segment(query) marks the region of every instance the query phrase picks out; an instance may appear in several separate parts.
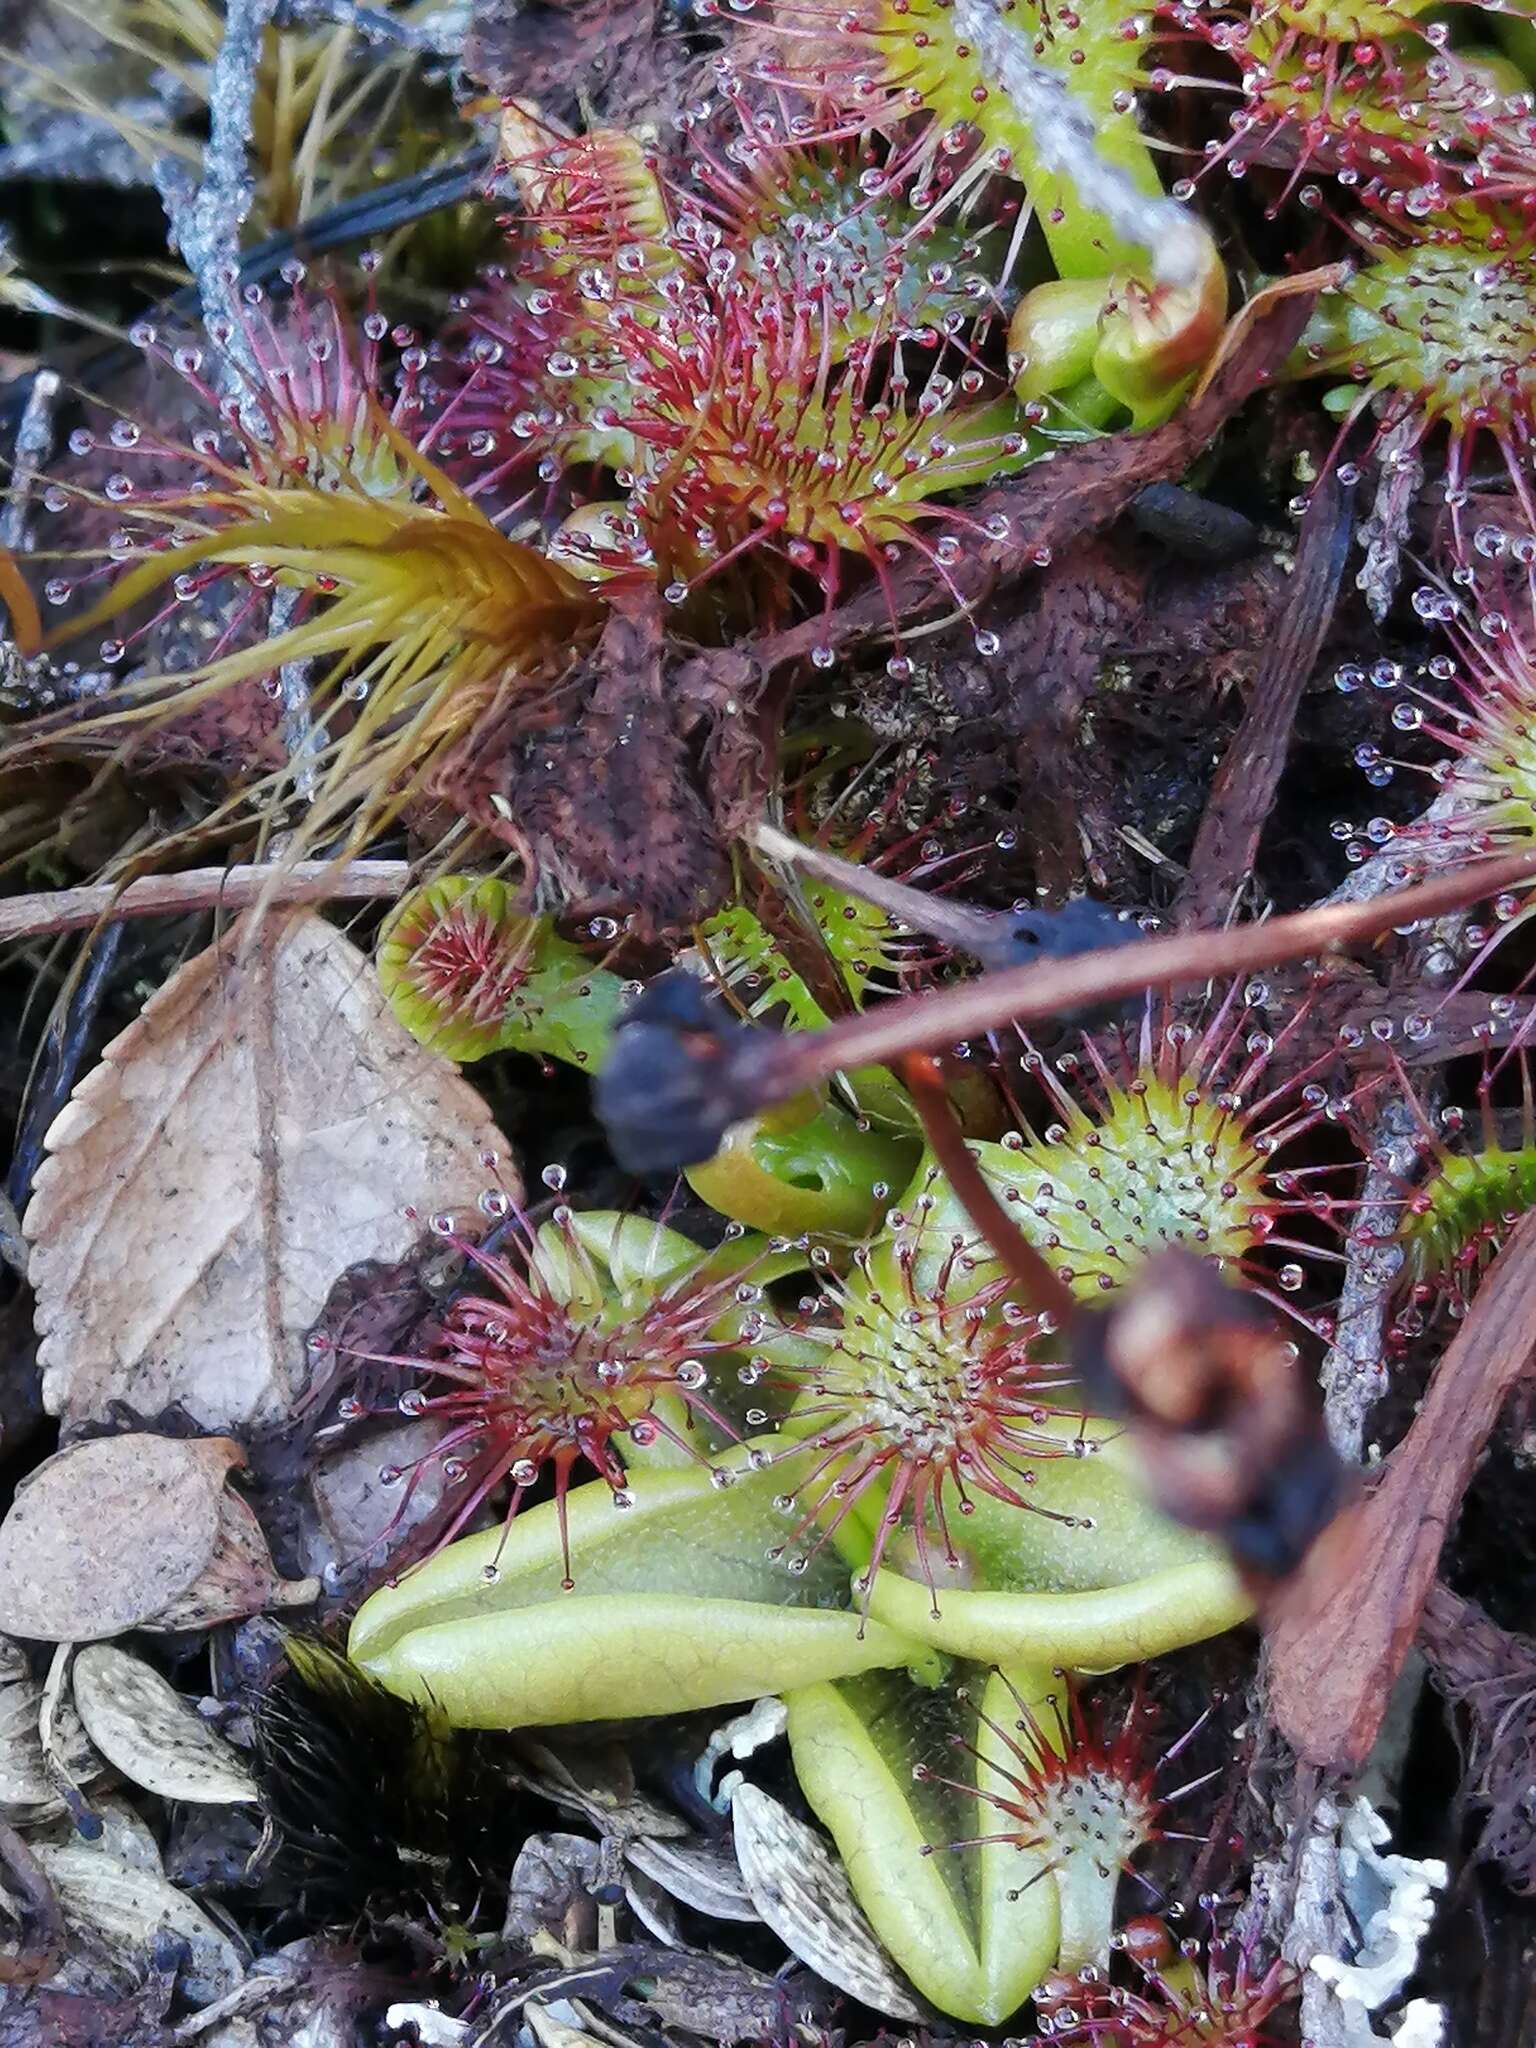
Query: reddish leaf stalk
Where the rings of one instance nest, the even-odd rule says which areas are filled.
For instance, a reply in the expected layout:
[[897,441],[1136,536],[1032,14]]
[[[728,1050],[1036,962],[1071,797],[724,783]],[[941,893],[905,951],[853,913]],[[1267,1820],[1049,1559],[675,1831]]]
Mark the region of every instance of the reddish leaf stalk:
[[912,1054],[902,1059],[901,1068],[931,1148],[955,1194],[1012,1279],[1025,1306],[1051,1318],[1058,1329],[1067,1327],[1077,1307],[1072,1293],[1010,1219],[979,1168],[946,1095],[936,1062],[926,1055]]

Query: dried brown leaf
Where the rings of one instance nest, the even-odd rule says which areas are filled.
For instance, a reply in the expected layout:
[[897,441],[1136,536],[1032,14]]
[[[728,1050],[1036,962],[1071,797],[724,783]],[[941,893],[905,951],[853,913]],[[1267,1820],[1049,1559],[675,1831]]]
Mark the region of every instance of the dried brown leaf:
[[567,902],[628,909],[646,932],[686,928],[717,905],[731,884],[719,833],[701,792],[679,705],[663,672],[664,634],[659,598],[649,593],[615,603],[601,641],[586,667],[570,683],[577,705],[568,721],[526,743],[518,730],[499,725],[473,737],[442,783],[457,790],[456,805],[527,858],[534,871]]
[[515,0],[475,0],[463,50],[466,71],[495,94],[517,94],[557,117],[595,104],[618,124],[642,114],[658,120],[665,71],[680,69],[681,39],[656,36],[655,0]]
[[1414,1425],[1391,1459],[1385,1478],[1363,1505],[1347,1513],[1317,1548],[1269,1626],[1270,1702],[1276,1723],[1303,1761],[1322,1767],[1357,1768],[1371,1751],[1391,1691],[1418,1628],[1443,1544],[1506,1396],[1536,1358],[1536,1216],[1526,1216],[1482,1282],[1469,1314],[1436,1369]]
[[744,1882],[734,1855],[726,1846],[701,1838],[677,1842],[642,1836],[626,1846],[627,1861],[672,1898],[711,1918],[751,1923],[762,1919]]
[[251,1509],[225,1486],[226,1474],[243,1454],[227,1437],[185,1440],[135,1433],[74,1444],[47,1460],[22,1483],[0,1532],[0,1630],[32,1640],[88,1642],[118,1635],[133,1627],[193,1628],[252,1613],[272,1604],[305,1604],[317,1596],[317,1581],[287,1582],[278,1577]]
[[447,1062],[418,1046],[393,1019],[364,954],[318,914],[268,915],[253,934],[235,934],[185,965],[111,1046],[54,1124],[27,1217],[46,1405],[74,1428],[120,1402],[149,1417],[177,1402],[207,1429],[281,1421],[306,1386],[305,1336],[338,1273],[362,1260],[401,1258],[422,1229],[406,1212],[469,1212],[487,1184],[481,1152],[507,1153],[483,1102]]

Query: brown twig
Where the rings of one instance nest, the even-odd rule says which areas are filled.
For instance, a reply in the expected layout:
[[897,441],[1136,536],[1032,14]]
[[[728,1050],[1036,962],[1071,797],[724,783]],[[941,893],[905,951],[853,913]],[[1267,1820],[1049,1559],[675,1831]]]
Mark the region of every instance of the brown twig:
[[1418,1628],[1444,1541],[1505,1398],[1536,1357],[1536,1216],[1526,1216],[1485,1278],[1463,1325],[1439,1362],[1418,1416],[1373,1495],[1339,1524],[1270,1631],[1270,1700],[1276,1722],[1299,1756],[1315,1765],[1346,1769],[1362,1765],[1375,1740],[1391,1689]]
[[791,1034],[776,1043],[762,1073],[761,1106],[784,1100],[844,1069],[892,1062],[911,1052],[940,1051],[1003,1026],[1099,1007],[1163,984],[1189,983],[1271,969],[1289,962],[1328,954],[1498,893],[1536,877],[1536,849],[1467,865],[1459,870],[1362,903],[1335,903],[1228,930],[1151,936],[1125,945],[988,973],[953,987],[900,999],[816,1032]]
[[388,900],[398,897],[411,882],[411,864],[400,860],[314,861],[280,865],[245,864],[190,870],[180,874],[144,877],[124,884],[91,884],[71,889],[19,895],[0,902],[0,943],[52,935],[129,917],[179,914],[208,909],[239,911],[256,902],[289,903],[334,900]]
[[1068,1325],[1076,1306],[1072,1293],[1010,1219],[977,1164],[945,1092],[937,1063],[926,1055],[909,1055],[901,1061],[901,1071],[919,1114],[929,1144],[954,1193],[1013,1280],[1025,1305],[1034,1311],[1050,1315],[1059,1329]]
[[951,950],[984,957],[988,946],[1014,921],[1005,913],[981,909],[917,888],[835,854],[813,842],[799,841],[770,824],[758,823],[744,834],[763,856],[856,895],[912,929],[936,939]]
[[1414,1108],[1399,1095],[1389,1096],[1371,1128],[1368,1165],[1350,1235],[1333,1336],[1319,1372],[1327,1432],[1338,1454],[1356,1465],[1363,1461],[1367,1416],[1388,1388],[1384,1331],[1394,1279],[1404,1257],[1401,1248],[1392,1244],[1399,1219],[1401,1192],[1415,1166],[1420,1133]]
[[1331,472],[1311,497],[1283,609],[1265,648],[1244,715],[1215,775],[1189,862],[1189,878],[1178,902],[1177,921],[1195,928],[1223,921],[1252,872],[1262,833],[1272,810],[1295,724],[1297,707],[1329,629],[1347,558],[1352,522],[1353,492]]

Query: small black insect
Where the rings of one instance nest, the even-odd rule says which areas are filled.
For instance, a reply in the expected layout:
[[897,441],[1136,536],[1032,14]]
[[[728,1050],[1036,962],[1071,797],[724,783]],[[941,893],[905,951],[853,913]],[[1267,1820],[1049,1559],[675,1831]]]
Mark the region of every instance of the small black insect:
[[595,1106],[618,1162],[628,1171],[644,1175],[667,1172],[712,1158],[729,1127],[754,1113],[771,1095],[775,1055],[781,1043],[776,1034],[739,1021],[688,972],[673,969],[651,982],[621,1018],[609,1057],[595,1084]]
[[998,914],[988,919],[990,929],[973,940],[970,950],[987,969],[1009,968],[1048,958],[1060,959],[1132,942],[1142,936],[1140,929],[1109,905],[1084,896],[1056,908]]

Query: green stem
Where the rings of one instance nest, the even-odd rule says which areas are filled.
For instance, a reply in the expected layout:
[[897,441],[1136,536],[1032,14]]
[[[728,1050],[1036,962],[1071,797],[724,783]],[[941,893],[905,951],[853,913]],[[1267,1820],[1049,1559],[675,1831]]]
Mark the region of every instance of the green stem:
[[[1020,30],[1032,37],[1036,62],[1062,75],[1073,95],[1096,121],[1099,155],[1123,169],[1149,197],[1163,190],[1153,155],[1139,128],[1135,110],[1115,107],[1139,64],[1139,49],[1121,33],[1128,14],[1123,0],[1080,0],[1073,10],[1080,24],[1074,32],[1047,32],[1053,10],[1030,6],[1020,8]],[[1099,214],[1085,207],[1070,180],[1045,168],[1028,144],[1021,153],[1014,134],[1015,167],[1029,195],[1060,278],[1099,277],[1122,271],[1144,276],[1148,258],[1145,247],[1116,237]],[[1072,62],[1074,52],[1082,52],[1082,62]]]

